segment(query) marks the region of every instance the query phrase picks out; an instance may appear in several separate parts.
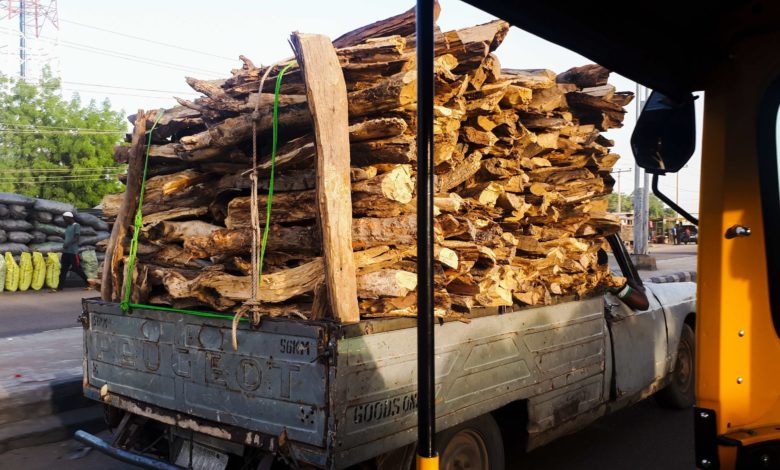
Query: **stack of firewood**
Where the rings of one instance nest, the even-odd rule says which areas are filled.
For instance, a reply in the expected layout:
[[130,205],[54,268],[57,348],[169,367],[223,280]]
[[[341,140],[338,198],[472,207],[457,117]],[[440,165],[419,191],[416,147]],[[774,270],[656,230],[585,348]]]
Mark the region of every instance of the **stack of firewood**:
[[[435,86],[435,274],[437,315],[458,315],[479,307],[549,304],[557,299],[587,296],[615,283],[606,266],[598,262],[605,235],[618,231],[620,222],[606,214],[606,196],[613,187],[610,171],[619,157],[609,152],[613,143],[599,133],[621,125],[631,93],[617,92],[607,82],[609,71],[591,64],[558,75],[548,70],[502,69],[495,52],[509,30],[507,22],[495,22],[436,35]],[[258,107],[258,156],[260,163],[260,225],[271,224],[259,293],[266,312],[322,317],[316,303],[325,281],[315,190],[317,152],[301,71],[294,65],[283,78],[279,103],[279,143],[270,221],[265,216],[271,162],[272,95],[280,65],[274,67],[259,94],[260,77],[267,71],[242,56],[243,65],[229,79],[209,81],[187,78],[187,83],[204,96],[165,111],[153,132],[133,296],[138,301],[184,308],[236,310],[250,297],[251,262],[250,179],[253,111]],[[352,239],[361,317],[416,315],[415,178],[416,89],[414,15],[410,11],[344,35],[333,42],[347,85],[352,193]],[[118,215],[122,194],[105,198],[103,209],[108,216]],[[130,118],[149,129],[158,112]],[[128,147],[119,147],[115,156],[119,162],[128,162]],[[122,264],[110,265],[116,279]]]

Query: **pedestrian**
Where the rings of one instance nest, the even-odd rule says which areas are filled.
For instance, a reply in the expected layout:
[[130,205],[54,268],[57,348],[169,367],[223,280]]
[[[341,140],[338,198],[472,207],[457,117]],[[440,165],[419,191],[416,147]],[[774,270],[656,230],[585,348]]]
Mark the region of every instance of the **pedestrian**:
[[671,235],[673,240],[673,244],[676,245],[678,244],[677,233],[677,227],[675,226],[673,226],[671,230]]
[[80,264],[80,259],[78,254],[80,238],[80,233],[81,227],[75,220],[72,212],[68,211],[61,214],[67,225],[65,233],[61,261],[61,268],[59,282],[57,290],[62,290],[68,272],[73,270],[89,286],[88,280]]

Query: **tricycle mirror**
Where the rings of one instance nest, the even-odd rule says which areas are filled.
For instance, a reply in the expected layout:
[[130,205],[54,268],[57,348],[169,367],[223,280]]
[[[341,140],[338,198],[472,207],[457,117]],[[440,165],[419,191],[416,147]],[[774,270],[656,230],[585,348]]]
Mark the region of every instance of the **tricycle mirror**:
[[649,173],[662,175],[666,173],[674,173],[680,170],[690,159],[695,148],[695,114],[694,103],[695,97],[691,95],[682,101],[668,97],[658,92],[652,92],[642,110],[631,138],[632,148],[637,164]]

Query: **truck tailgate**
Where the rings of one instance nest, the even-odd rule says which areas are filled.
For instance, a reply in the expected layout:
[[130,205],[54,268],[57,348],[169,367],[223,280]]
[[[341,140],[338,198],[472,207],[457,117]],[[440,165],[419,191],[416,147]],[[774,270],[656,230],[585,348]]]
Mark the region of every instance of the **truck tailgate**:
[[88,301],[84,303],[90,326],[85,331],[85,386],[118,395],[219,423],[235,426],[276,437],[286,430],[288,439],[321,447],[326,444],[328,386],[327,361],[318,360],[327,347],[326,328],[309,322],[305,324],[287,319],[283,321],[265,320],[258,330],[249,330],[248,324],[242,323],[238,333],[238,352],[233,352],[229,320],[134,308],[131,313],[123,313],[115,303]]

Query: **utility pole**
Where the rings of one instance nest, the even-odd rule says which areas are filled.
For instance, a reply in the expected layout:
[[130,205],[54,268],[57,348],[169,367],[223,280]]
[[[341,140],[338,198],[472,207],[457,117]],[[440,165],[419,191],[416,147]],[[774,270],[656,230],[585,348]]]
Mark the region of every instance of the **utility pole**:
[[617,191],[618,195],[617,206],[617,213],[622,213],[622,203],[621,180],[621,173],[629,172],[633,170],[630,168],[624,168],[626,169],[613,170],[612,173],[617,174]]
[[22,80],[26,79],[26,30],[26,7],[25,0],[19,0],[20,5],[19,14],[19,22],[20,38],[19,42],[20,48],[20,76]]
[[[644,201],[642,188],[640,188],[642,169],[635,163],[634,172],[634,192],[633,196],[634,208],[634,244],[633,246],[635,255],[641,255],[646,253],[644,230],[646,223],[644,216],[645,212],[643,206]],[[643,101],[641,93],[643,87],[638,82],[636,85],[636,98],[635,103],[636,119],[637,123],[643,106]]]
[[[649,174],[645,172],[637,165],[635,165],[634,186],[634,263],[638,269],[656,270],[656,266],[655,259],[648,255],[649,221],[649,187],[650,181]],[[648,89],[638,83],[636,85],[636,122],[638,122],[643,107],[648,97]],[[639,182],[643,180],[643,185],[641,188]],[[643,179],[640,179],[640,173],[644,175]]]
[[[0,0],[0,24],[4,25],[6,30],[13,33],[15,38],[18,33],[19,61],[18,68],[20,80],[33,79],[39,76],[44,67],[54,65],[57,55],[57,39],[52,45],[50,37],[43,38],[41,34],[45,27],[55,32],[59,29],[58,0]],[[5,22],[17,21],[18,15],[18,28]],[[8,58],[13,57],[9,52]],[[58,67],[54,66],[55,73]]]

